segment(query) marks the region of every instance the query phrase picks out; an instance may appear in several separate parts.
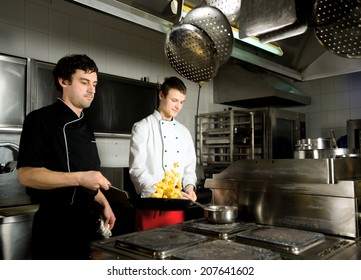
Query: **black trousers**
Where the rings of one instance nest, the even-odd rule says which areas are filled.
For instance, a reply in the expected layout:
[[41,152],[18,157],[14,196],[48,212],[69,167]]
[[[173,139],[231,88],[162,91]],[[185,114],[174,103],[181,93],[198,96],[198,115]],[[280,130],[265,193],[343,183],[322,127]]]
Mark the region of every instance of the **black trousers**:
[[45,205],[47,206],[40,205],[39,209],[34,216],[32,232],[32,259],[39,260],[85,260],[90,258],[90,243],[95,239],[97,227],[97,222],[100,212],[98,207],[94,204],[78,206],[70,205],[65,206]]

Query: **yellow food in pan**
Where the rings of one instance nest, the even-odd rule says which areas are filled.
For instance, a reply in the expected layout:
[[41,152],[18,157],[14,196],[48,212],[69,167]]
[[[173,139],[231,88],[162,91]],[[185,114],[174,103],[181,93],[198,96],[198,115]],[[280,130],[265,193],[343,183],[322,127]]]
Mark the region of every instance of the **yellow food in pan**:
[[[168,170],[164,172],[164,177],[161,181],[156,184],[155,185],[155,192],[151,194],[151,196],[149,197],[156,198],[180,198],[182,197],[181,193],[182,187],[181,181],[180,174],[173,169],[172,170]],[[178,163],[175,163],[174,166],[175,168],[178,167]]]

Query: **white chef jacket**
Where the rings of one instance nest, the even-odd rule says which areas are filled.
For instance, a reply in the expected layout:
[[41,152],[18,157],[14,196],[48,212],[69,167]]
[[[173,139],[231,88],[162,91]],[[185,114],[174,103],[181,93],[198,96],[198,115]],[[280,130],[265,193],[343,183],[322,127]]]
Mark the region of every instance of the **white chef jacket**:
[[[196,185],[197,178],[195,170],[196,168],[196,157],[193,140],[189,131],[186,127],[174,119],[170,121],[164,120],[156,109],[152,114],[133,125],[130,144],[129,165],[129,174],[137,193],[144,197],[149,197],[151,193],[155,192],[154,185],[164,178],[164,171],[173,169],[181,174],[182,181],[182,186],[184,187],[189,184]],[[176,169],[174,163],[180,164]]]

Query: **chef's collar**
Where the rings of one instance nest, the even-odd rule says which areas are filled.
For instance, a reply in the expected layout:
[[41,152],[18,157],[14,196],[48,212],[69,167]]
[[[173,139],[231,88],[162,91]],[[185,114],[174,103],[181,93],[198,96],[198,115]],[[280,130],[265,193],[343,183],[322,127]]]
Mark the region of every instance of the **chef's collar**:
[[74,110],[70,107],[69,106],[69,105],[65,103],[65,102],[62,98],[58,97],[57,98],[58,102],[60,102],[64,104],[70,111],[71,109],[71,112],[75,114],[76,118],[82,119],[84,115],[84,113],[85,112],[81,111],[81,114],[78,118],[78,116]]
[[169,122],[173,122],[174,121],[174,117],[172,117],[172,119],[170,121],[168,120],[163,119],[163,118],[159,111],[157,110],[155,110],[153,114],[156,118],[156,119],[160,121],[161,120]]

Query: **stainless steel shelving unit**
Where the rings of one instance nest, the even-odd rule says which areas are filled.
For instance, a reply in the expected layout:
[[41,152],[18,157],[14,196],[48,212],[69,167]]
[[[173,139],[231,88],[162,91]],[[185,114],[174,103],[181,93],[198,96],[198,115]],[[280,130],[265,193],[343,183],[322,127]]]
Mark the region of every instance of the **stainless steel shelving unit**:
[[264,114],[261,110],[256,112],[245,110],[229,110],[225,111],[201,114],[198,117],[197,154],[199,163],[204,166],[210,164],[223,165],[227,166],[233,162],[242,159],[257,159],[263,157],[264,121]]

